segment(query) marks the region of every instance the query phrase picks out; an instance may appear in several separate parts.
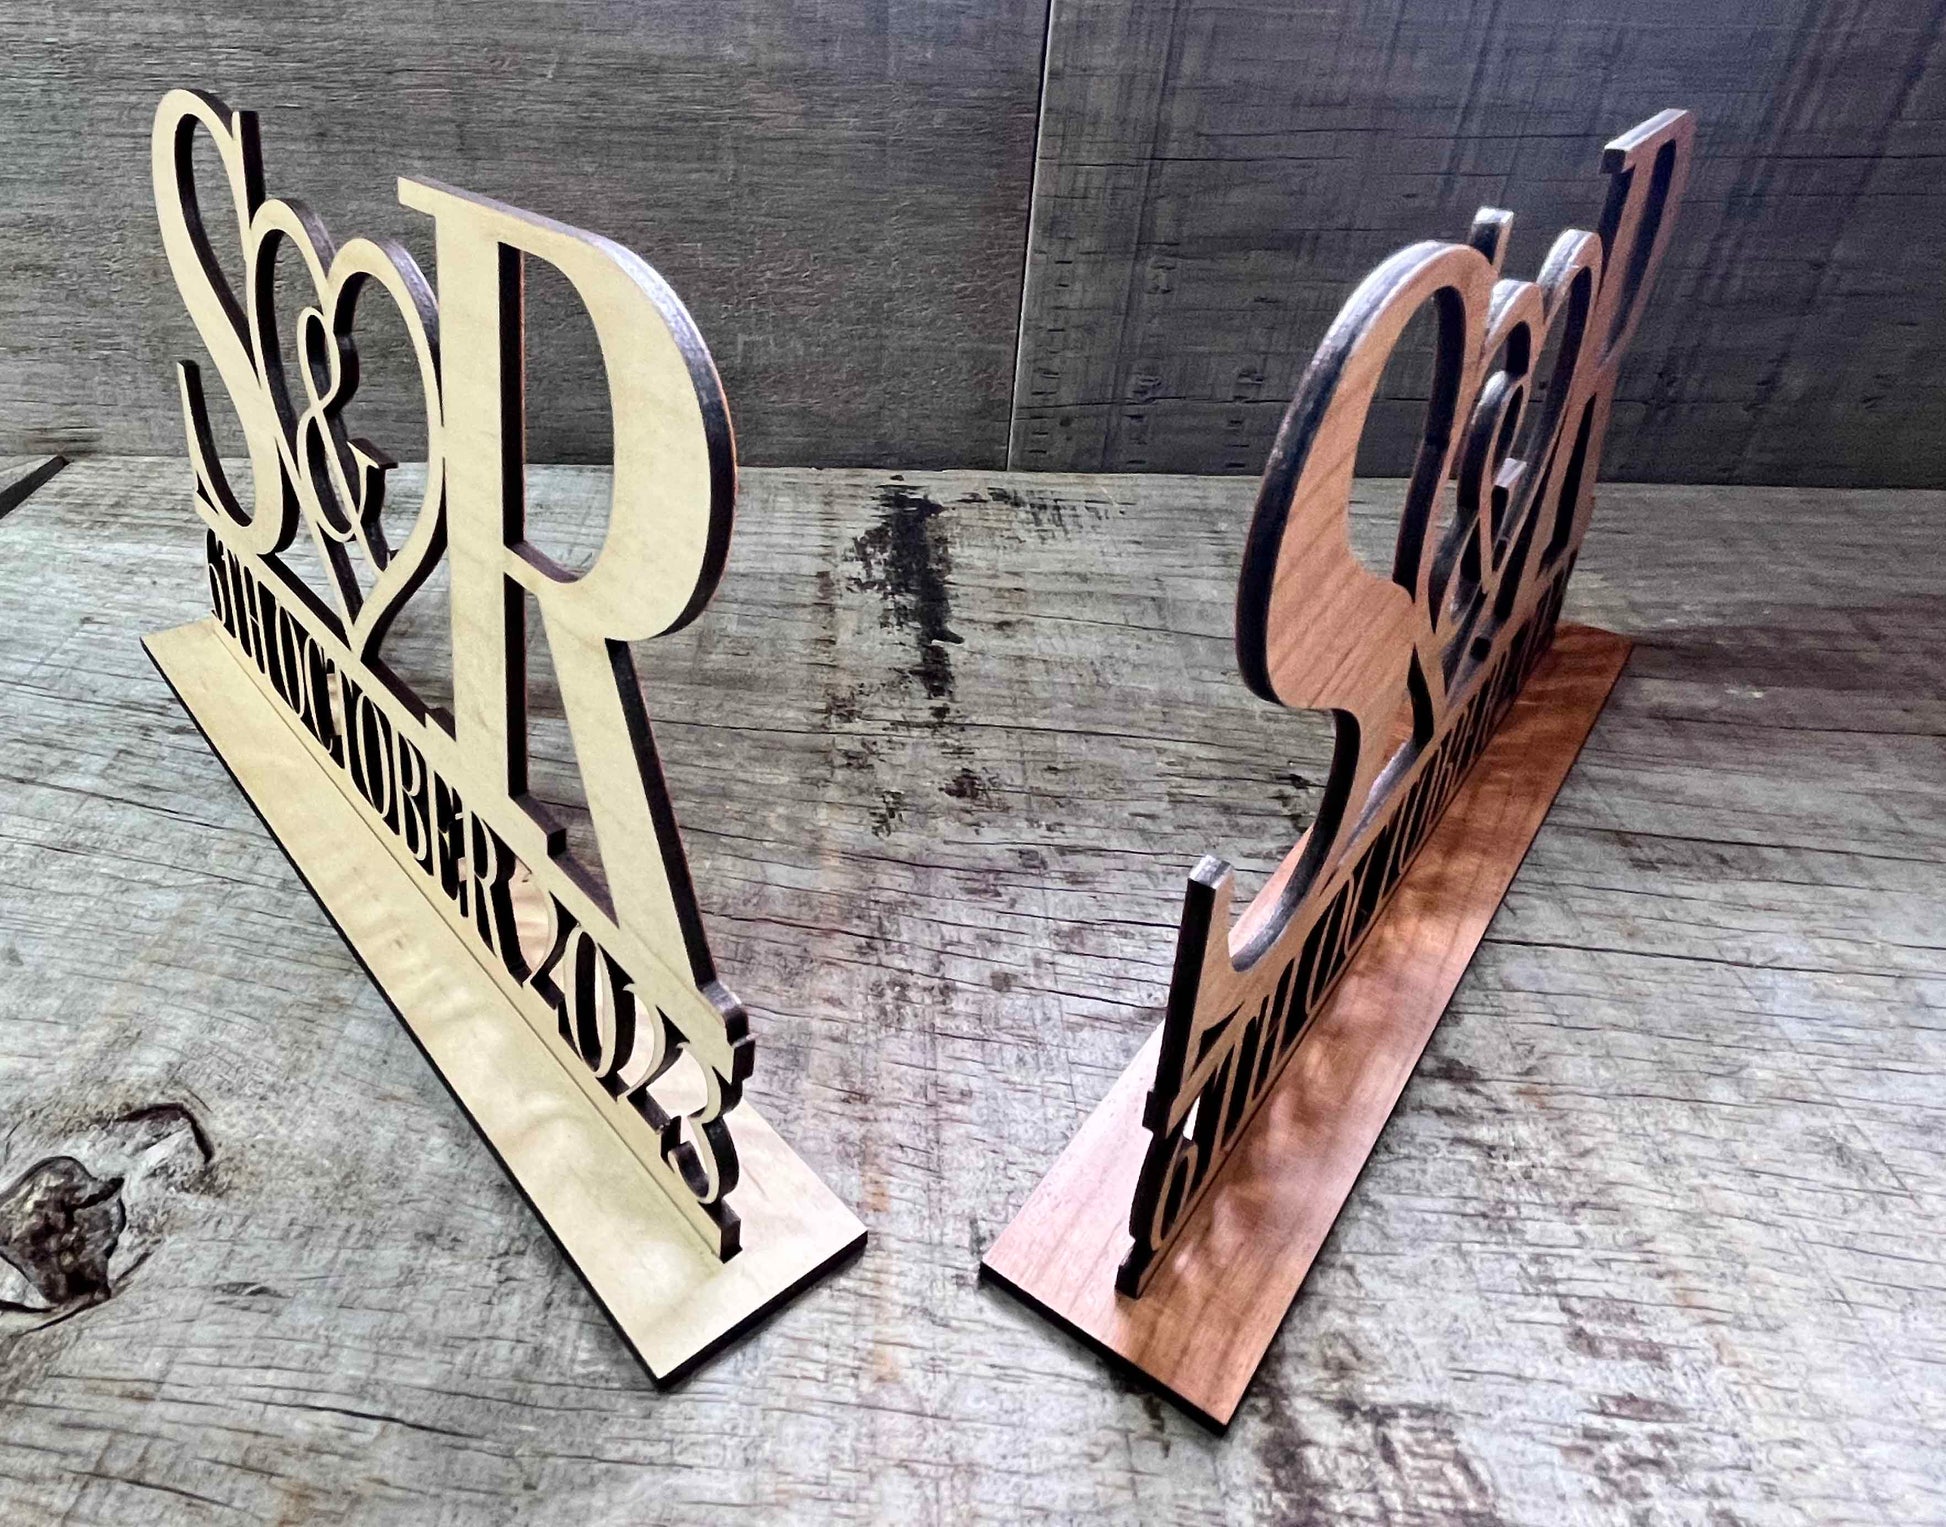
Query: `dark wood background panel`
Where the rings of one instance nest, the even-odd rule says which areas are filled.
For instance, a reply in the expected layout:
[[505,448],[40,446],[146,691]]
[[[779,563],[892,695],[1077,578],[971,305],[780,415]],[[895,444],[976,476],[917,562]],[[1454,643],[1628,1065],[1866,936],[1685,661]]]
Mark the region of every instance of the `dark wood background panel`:
[[[1623,379],[1603,472],[1614,479],[1924,485],[1946,482],[1946,9],[1939,1],[1697,0],[1517,0],[1487,7],[1444,0],[1055,0],[1010,460],[1017,469],[1257,471],[1303,366],[1350,288],[1386,253],[1421,236],[1463,237],[1475,207],[1491,201],[1518,214],[1508,272],[1529,276],[1560,227],[1591,226],[1601,210],[1600,147],[1610,137],[1666,105],[1697,111],[1699,151],[1678,233]],[[1424,380],[1405,366],[1367,432],[1367,471],[1405,468]]]
[[[1045,0],[722,3],[324,3],[131,6],[97,0],[51,7],[4,0],[10,90],[0,188],[1,448],[16,451],[182,450],[172,362],[202,354],[162,260],[149,183],[148,136],[155,103],[170,85],[194,84],[262,115],[270,192],[306,199],[341,239],[360,232],[400,235],[430,269],[429,222],[395,203],[399,174],[438,178],[617,237],[656,265],[692,308],[725,376],[746,460],[999,465],[1004,458],[1041,62]],[[609,423],[593,335],[564,292],[544,282],[536,293],[535,460],[606,460]],[[380,336],[362,431],[409,459],[421,435],[400,357]]]
[[[1595,218],[1599,144],[1664,104],[1693,106],[1703,131],[1683,226],[1623,383],[1605,469],[1612,478],[1885,485],[1946,482],[1946,48],[1946,0],[1758,0],[1758,4],[1517,0],[1491,8],[1428,0],[1053,0],[958,3],[562,3],[145,6],[1,4],[11,86],[0,186],[0,450],[75,453],[180,449],[171,363],[200,349],[166,277],[149,202],[145,142],[152,105],[168,85],[193,82],[263,114],[272,191],[308,198],[339,234],[390,231],[427,256],[424,222],[392,199],[398,173],[438,176],[613,235],[647,255],[692,306],[726,377],[747,461],[1256,472],[1298,373],[1351,284],[1408,239],[1463,233],[1474,206],[1493,199],[1519,213],[1511,269],[1527,274],[1558,227]],[[592,333],[564,293],[543,279],[534,293],[536,460],[603,460],[609,430]],[[381,322],[363,344],[374,363],[355,425],[409,460],[420,436],[405,369]],[[1368,470],[1396,469],[1417,414],[1410,368],[1374,416]],[[1047,106],[1035,152],[1043,38],[1049,43]],[[1023,313],[1021,278],[1031,188],[1036,212]]]

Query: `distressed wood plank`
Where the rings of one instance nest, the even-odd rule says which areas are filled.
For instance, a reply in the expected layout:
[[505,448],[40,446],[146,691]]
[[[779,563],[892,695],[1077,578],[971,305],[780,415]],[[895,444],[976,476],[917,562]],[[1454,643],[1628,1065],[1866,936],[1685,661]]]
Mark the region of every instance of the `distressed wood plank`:
[[[0,631],[0,1188],[56,1152],[124,1180],[129,1222],[107,1300],[44,1329],[0,1331],[0,1515],[12,1520],[564,1521],[696,1517],[738,1503],[790,1520],[1618,1521],[1710,1511],[1752,1523],[1915,1521],[1946,1510],[1942,1405],[1941,908],[1946,896],[1946,638],[1936,534],[1946,495],[1604,487],[1567,614],[1633,635],[1637,651],[1225,1441],[1119,1385],[1092,1356],[975,1279],[976,1260],[1156,1022],[1184,877],[1205,849],[1266,875],[1309,813],[1324,732],[1248,697],[1234,675],[1228,627],[1248,481],[752,471],[726,578],[705,619],[641,652],[650,708],[721,966],[750,1006],[759,1049],[751,1099],[873,1230],[864,1258],[672,1393],[655,1394],[153,675],[135,637],[198,613],[201,553],[181,461],[78,463],[0,527],[7,623]],[[600,473],[548,471],[537,515],[564,557],[599,539]],[[1353,534],[1377,546],[1395,485],[1362,485]]]
[[[1946,6],[1877,0],[1843,10],[1792,0],[1741,7],[1530,0],[1470,9],[1436,0],[1337,0],[1296,8],[1254,0],[1054,0],[1010,461],[1015,468],[1256,472],[1298,378],[1345,293],[1377,261],[1416,238],[1461,238],[1479,204],[1517,212],[1508,273],[1530,276],[1557,228],[1592,227],[1600,212],[1599,149],[1614,133],[1663,107],[1690,107],[1699,119],[1697,163],[1673,245],[1624,373],[1603,470],[1619,479],[1936,486],[1946,481],[1946,326],[1936,274],[1946,260],[1946,192],[1935,169],[1946,142]],[[1368,470],[1406,471],[1430,371],[1424,360],[1393,372],[1368,436]]]
[[25,456],[0,456],[0,517],[12,512],[66,465],[65,457],[29,455]]
[[[4,7],[10,50],[7,162],[0,172],[0,226],[11,273],[0,293],[8,365],[0,369],[0,449],[178,452],[183,434],[172,363],[201,352],[167,275],[142,171],[149,120],[166,89],[194,85],[263,115],[272,190],[302,196],[336,232],[398,235],[430,271],[430,223],[396,204],[399,175],[437,178],[614,237],[656,266],[694,310],[730,389],[746,460],[1001,465],[1004,457],[1040,81],[1043,0],[948,7],[916,1],[781,8],[751,0],[702,6],[513,0],[464,7],[321,3],[122,6],[92,0],[61,8]],[[537,353],[530,419],[536,460],[607,460],[609,422],[594,335],[559,285],[537,282],[530,309]],[[359,428],[404,460],[421,453],[410,354],[387,320],[360,327],[369,380]]]

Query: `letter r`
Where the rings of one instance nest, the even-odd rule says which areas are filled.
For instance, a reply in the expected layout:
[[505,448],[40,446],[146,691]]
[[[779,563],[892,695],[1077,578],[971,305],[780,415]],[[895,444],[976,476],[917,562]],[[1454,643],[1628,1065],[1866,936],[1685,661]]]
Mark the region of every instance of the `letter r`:
[[[583,777],[615,915],[682,938],[703,980],[709,964],[626,644],[678,628],[696,615],[712,593],[726,558],[735,485],[733,442],[720,384],[701,337],[674,293],[644,261],[613,241],[436,182],[401,180],[400,200],[435,218],[451,574],[454,726],[468,797],[519,800],[526,792],[525,596],[532,595],[541,615]],[[607,537],[591,568],[577,576],[526,541],[524,520],[523,263],[530,254],[564,274],[592,319],[606,371],[614,426],[614,473]],[[640,852],[648,840],[662,844],[661,856]]]

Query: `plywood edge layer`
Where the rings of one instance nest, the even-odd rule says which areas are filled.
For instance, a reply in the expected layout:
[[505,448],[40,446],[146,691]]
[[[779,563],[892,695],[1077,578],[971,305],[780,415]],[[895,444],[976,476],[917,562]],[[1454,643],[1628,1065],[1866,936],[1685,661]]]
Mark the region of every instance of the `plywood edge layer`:
[[734,1202],[744,1222],[743,1249],[727,1262],[718,1261],[497,987],[477,958],[417,889],[400,875],[391,855],[229,652],[212,618],[143,638],[150,658],[461,1108],[658,1385],[672,1384],[863,1248],[866,1228],[746,1101],[732,1119],[743,1170]]
[[1589,627],[1566,625],[1472,770],[1205,1199],[1141,1299],[1117,1294],[1114,1273],[1132,1243],[1127,1228],[1130,1196],[1147,1138],[1141,1108],[1154,1073],[1158,1028],[982,1259],[982,1275],[1214,1429],[1225,1429],[1366,1161],[1628,658],[1628,639]]

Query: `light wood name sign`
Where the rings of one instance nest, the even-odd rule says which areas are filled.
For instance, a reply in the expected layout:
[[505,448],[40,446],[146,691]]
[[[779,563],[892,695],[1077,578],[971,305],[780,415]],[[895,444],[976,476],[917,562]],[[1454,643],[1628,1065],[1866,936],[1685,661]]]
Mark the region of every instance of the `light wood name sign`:
[[[184,361],[179,375],[213,614],[145,640],[152,658],[510,1173],[658,1382],[671,1380],[863,1244],[861,1223],[740,1097],[755,1055],[745,1010],[716,976],[628,644],[679,628],[701,613],[726,563],[736,479],[731,425],[714,365],[686,310],[652,268],[616,243],[432,181],[401,180],[400,201],[433,218],[439,293],[400,245],[356,237],[340,246],[302,202],[266,197],[255,117],[197,92],[172,91],[158,107],[152,144],[155,196],[169,265],[242,429],[253,484],[239,494],[216,452],[201,367]],[[552,265],[576,292],[598,334],[614,412],[614,476],[606,540],[580,574],[554,562],[525,536],[523,268],[529,258]],[[409,337],[425,410],[428,461],[416,515],[394,545],[382,514],[391,459],[346,431],[344,415],[359,383],[353,324],[365,301],[389,303]],[[528,790],[530,634],[552,660],[599,862],[577,859],[564,828]],[[449,570],[451,708],[430,706],[385,660],[387,630],[444,558]],[[199,132],[215,147],[230,211],[221,216],[200,197],[191,156]],[[280,268],[309,282],[295,302],[277,290]],[[293,545],[303,530],[317,585],[301,576]],[[242,276],[233,289],[216,252],[222,240]]]
[[[1234,923],[1230,865],[1205,857],[1190,877],[1163,1023],[984,1259],[983,1272],[1219,1427],[1227,1424],[1627,658],[1625,639],[1556,622],[1592,507],[1592,490],[1620,364],[1673,226],[1694,135],[1691,115],[1670,110],[1607,146],[1609,193],[1598,233],[1561,233],[1534,281],[1501,278],[1512,214],[1483,209],[1467,243],[1414,243],[1379,266],[1351,295],[1301,382],[1270,456],[1244,552],[1235,619],[1239,667],[1253,692],[1289,707],[1329,711],[1336,727],[1332,765],[1314,823]],[[1420,451],[1406,488],[1389,577],[1366,570],[1348,541],[1348,509],[1357,444],[1387,361],[1413,316],[1430,307],[1436,332],[1434,374]]]

